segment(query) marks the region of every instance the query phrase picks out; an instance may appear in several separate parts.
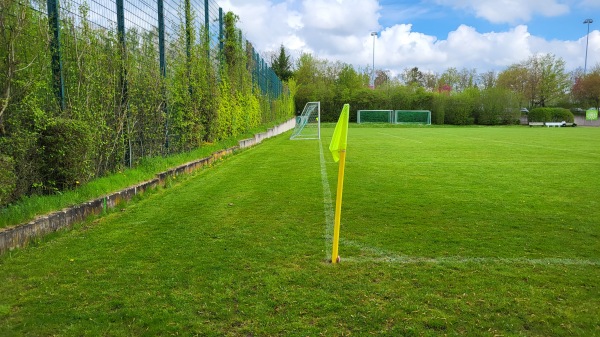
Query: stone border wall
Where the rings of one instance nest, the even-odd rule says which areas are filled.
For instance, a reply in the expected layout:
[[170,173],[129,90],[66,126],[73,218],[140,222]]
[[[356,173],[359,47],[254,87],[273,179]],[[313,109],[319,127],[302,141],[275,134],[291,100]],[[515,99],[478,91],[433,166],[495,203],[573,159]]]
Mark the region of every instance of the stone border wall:
[[165,185],[167,178],[183,174],[188,174],[198,169],[211,164],[225,156],[231,155],[236,150],[250,147],[259,144],[264,140],[278,135],[295,127],[295,118],[290,120],[256,135],[252,138],[239,141],[239,145],[213,153],[211,156],[196,160],[157,174],[154,179],[140,183],[122,190],[87,202],[39,217],[27,223],[0,229],[0,255],[12,249],[26,246],[32,240],[64,228],[70,228],[76,223],[84,221],[89,215],[96,215],[108,209],[113,208],[121,202],[128,201],[136,195],[150,189]]

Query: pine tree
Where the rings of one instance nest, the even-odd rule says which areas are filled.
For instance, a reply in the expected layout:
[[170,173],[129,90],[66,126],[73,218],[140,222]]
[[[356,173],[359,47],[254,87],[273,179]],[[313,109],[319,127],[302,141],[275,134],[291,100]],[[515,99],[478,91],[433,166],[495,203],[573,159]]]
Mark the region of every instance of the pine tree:
[[288,81],[289,78],[292,77],[293,73],[291,69],[290,56],[286,54],[285,47],[281,44],[279,54],[276,58],[275,54],[272,58],[272,68],[278,77],[283,81]]

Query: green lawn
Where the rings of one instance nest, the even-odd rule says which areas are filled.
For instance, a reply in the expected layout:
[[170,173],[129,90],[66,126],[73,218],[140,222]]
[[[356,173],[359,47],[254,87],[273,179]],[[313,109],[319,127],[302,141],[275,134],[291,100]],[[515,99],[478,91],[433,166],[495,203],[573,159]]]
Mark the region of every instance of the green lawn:
[[71,231],[55,234],[35,245],[0,257],[0,335],[55,336],[99,335],[103,336],[160,335],[303,336],[380,335],[585,336],[600,335],[600,156],[598,128],[469,127],[465,128],[367,128],[362,126],[349,129],[339,265],[330,265],[332,212],[338,170],[327,149],[333,128],[323,128],[323,141],[288,141],[285,135],[239,153],[213,167],[194,174],[107,215],[81,225]]

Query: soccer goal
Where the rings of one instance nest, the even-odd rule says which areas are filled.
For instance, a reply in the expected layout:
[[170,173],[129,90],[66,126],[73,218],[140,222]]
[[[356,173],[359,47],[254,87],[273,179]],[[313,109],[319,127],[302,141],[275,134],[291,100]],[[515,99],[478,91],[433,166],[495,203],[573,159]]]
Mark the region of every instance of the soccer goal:
[[393,123],[393,110],[357,110],[357,123]]
[[301,114],[296,117],[296,125],[290,139],[320,139],[320,102],[308,102],[305,106]]
[[398,124],[420,124],[431,125],[431,111],[427,110],[394,110],[394,116],[393,123]]

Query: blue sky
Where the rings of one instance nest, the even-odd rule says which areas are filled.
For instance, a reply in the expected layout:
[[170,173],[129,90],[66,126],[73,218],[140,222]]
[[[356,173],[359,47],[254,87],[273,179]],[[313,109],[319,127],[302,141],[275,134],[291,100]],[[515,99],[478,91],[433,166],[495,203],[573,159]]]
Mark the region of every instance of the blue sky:
[[[581,23],[595,12],[599,24],[600,22],[600,1],[563,1],[564,7],[569,12],[547,16],[539,12],[523,13],[523,15],[531,15],[529,20],[517,17],[512,17],[508,14],[497,19],[502,21],[493,22],[488,18],[478,16],[476,11],[468,6],[458,9],[454,8],[450,5],[434,1],[394,0],[384,0],[378,2],[382,6],[380,23],[384,26],[391,26],[403,20],[407,23],[412,23],[415,30],[435,36],[439,39],[444,39],[449,31],[456,29],[459,25],[464,24],[475,27],[481,32],[506,31],[516,24],[524,24],[528,26],[531,34],[548,39],[578,39],[587,33],[587,25]],[[515,3],[536,2],[524,0],[520,1],[516,0]],[[462,1],[448,1],[445,3],[459,3]],[[510,2],[508,1],[496,1],[501,4]],[[590,29],[595,25],[591,24]]]
[[398,74],[404,69],[416,66],[423,70],[440,73],[449,67],[475,69],[480,72],[492,70],[500,71],[535,54],[552,54],[565,60],[568,72],[584,65],[587,28],[583,21],[588,18],[595,19],[590,28],[587,68],[600,64],[600,0],[372,0],[217,0],[223,10],[235,12],[240,18],[239,26],[258,49],[266,53],[277,50],[282,43],[294,56],[306,51],[318,57],[351,64],[359,68],[371,67],[373,54],[373,39],[369,32],[378,31],[375,41],[375,68]]

